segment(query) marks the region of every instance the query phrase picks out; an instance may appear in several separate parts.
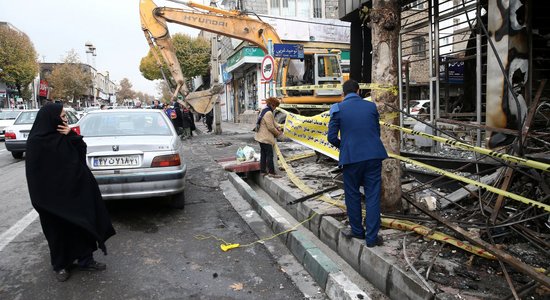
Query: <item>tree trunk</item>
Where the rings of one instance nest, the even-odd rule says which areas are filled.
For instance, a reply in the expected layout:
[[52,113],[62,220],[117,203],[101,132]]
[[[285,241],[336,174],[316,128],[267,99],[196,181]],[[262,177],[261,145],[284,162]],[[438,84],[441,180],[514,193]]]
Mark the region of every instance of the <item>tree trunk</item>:
[[[400,73],[398,70],[398,39],[400,27],[399,0],[373,0],[373,7],[370,12],[370,24],[372,32],[372,83],[386,85],[397,87]],[[399,160],[390,158],[384,161],[382,169],[382,181],[381,208],[383,212],[390,212],[399,210],[401,206],[401,168]],[[385,115],[392,112],[392,108],[385,104],[389,104],[395,107],[399,107],[398,96],[387,90],[372,90],[372,99],[376,104],[381,117],[390,123],[398,125],[398,116],[391,119],[386,119]],[[381,127],[381,138],[388,152],[399,154],[400,150],[400,136],[399,131],[390,129],[386,127]]]

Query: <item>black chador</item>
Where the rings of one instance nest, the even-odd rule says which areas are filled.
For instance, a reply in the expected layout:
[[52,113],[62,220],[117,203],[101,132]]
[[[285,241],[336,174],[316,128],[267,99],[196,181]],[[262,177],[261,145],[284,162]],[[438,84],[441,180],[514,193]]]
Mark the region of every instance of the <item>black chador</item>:
[[31,201],[33,206],[39,214],[43,231],[48,242],[53,268],[56,272],[68,268],[75,260],[88,259],[93,259],[92,253],[99,248],[107,255],[105,241],[115,233],[96,181],[86,164],[86,145],[81,136],[71,131],[66,136],[57,131],[58,125],[64,124],[60,116],[63,108],[61,104],[48,104],[39,110],[27,141],[26,160],[26,174]]

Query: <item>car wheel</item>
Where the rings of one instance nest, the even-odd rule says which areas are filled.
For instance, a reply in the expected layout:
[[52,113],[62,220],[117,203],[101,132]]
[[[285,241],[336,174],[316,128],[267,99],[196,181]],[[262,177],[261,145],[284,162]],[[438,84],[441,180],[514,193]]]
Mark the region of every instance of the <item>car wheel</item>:
[[11,153],[13,157],[13,158],[18,159],[22,159],[23,155],[23,152],[12,151]]
[[171,201],[171,205],[173,208],[182,209],[184,208],[185,196],[185,192],[183,191],[179,193],[172,196]]

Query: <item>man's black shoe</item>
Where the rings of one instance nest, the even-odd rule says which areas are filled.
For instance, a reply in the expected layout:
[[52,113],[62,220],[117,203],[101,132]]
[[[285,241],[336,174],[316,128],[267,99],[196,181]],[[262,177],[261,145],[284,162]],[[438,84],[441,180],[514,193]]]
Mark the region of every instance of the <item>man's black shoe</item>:
[[366,243],[366,245],[369,249],[370,248],[377,246],[382,246],[383,244],[383,239],[382,237],[378,235],[375,242],[373,243]]
[[106,269],[106,264],[98,262],[94,260],[93,259],[90,263],[84,266],[78,266],[78,269],[84,271],[101,271]]
[[58,282],[64,282],[68,280],[70,276],[70,272],[66,269],[61,269],[61,270],[54,272],[56,273],[55,276]]
[[364,233],[361,235],[354,234],[351,229],[352,228],[345,228],[341,230],[342,235],[347,238],[349,239],[350,238],[365,239]]

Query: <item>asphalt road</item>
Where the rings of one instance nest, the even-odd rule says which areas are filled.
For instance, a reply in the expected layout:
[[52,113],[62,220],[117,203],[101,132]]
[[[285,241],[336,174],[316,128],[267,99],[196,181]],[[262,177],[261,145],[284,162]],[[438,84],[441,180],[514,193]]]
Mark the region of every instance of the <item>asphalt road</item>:
[[222,242],[212,239],[196,239],[197,235],[213,235],[226,241],[245,244],[259,239],[228,202],[219,186],[226,178],[226,174],[213,159],[233,155],[237,146],[251,142],[237,136],[228,138],[234,142],[224,142],[211,135],[205,135],[186,142],[185,147],[188,170],[185,210],[171,209],[167,202],[160,199],[146,199],[142,201],[119,201],[107,203],[117,234],[107,242],[109,255],[104,256],[99,252],[95,253],[96,260],[107,263],[108,269],[103,272],[85,272],[74,270],[70,279],[62,284],[56,281],[50,264],[48,247],[30,203],[25,177],[24,160],[15,160],[0,141],[0,179],[2,190],[0,198],[0,299],[262,299],[302,299],[304,296],[263,245],[237,249],[223,253],[219,247]]

